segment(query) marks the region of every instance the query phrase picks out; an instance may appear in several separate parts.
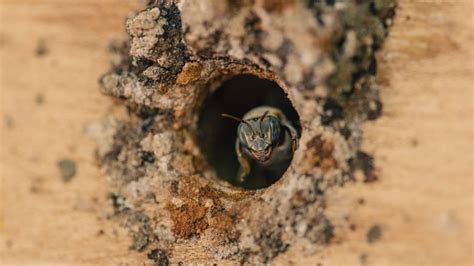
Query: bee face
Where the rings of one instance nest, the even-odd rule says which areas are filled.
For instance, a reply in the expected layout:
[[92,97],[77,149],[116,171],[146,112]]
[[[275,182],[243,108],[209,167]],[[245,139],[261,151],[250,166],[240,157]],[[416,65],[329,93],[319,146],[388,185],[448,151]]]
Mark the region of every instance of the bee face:
[[279,120],[275,117],[270,115],[262,117],[256,118],[245,121],[248,123],[240,123],[238,129],[239,140],[243,146],[247,148],[251,156],[258,161],[263,162],[267,161],[270,157],[274,146],[279,142],[281,127]]

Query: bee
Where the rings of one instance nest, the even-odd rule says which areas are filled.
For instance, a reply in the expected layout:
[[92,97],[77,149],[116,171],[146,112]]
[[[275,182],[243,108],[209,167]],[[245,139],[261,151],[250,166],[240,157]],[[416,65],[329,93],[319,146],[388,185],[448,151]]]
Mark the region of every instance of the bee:
[[225,113],[221,116],[238,121],[239,123],[237,130],[237,138],[235,144],[235,150],[240,166],[237,178],[240,182],[245,181],[251,170],[251,159],[266,168],[270,170],[279,168],[280,166],[285,165],[291,160],[298,145],[298,133],[280,109],[268,106],[261,106],[252,109],[245,114],[242,119]]

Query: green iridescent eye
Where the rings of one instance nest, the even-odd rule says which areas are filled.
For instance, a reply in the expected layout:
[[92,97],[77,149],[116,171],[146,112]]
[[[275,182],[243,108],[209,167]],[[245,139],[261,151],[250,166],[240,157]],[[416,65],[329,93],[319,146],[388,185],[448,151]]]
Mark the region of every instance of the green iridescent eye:
[[246,124],[240,123],[242,124],[239,124],[237,132],[238,132],[238,136],[240,140],[241,143],[248,147],[249,141],[254,138],[254,133],[250,127]]
[[263,131],[267,133],[267,138],[269,138],[271,144],[275,144],[279,142],[281,129],[281,125],[279,121],[276,117],[272,116],[268,116],[262,123],[263,123],[262,128],[267,129]]

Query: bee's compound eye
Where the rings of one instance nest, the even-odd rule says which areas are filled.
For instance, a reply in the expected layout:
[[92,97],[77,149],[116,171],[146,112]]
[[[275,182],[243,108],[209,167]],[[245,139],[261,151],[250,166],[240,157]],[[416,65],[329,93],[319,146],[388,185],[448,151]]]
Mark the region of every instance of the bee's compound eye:
[[242,124],[238,127],[238,137],[240,140],[240,142],[246,146],[248,146],[249,140],[253,140],[255,137],[253,133],[246,125]]
[[271,140],[271,143],[276,143],[278,142],[280,137],[281,127],[280,123],[278,119],[272,116],[269,116],[268,118],[269,136]]

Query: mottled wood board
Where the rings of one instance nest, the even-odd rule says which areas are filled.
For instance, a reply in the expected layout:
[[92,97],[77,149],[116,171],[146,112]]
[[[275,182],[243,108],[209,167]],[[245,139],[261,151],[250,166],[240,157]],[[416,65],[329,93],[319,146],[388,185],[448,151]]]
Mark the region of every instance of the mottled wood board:
[[[113,222],[107,219],[106,179],[97,167],[94,156],[94,143],[84,135],[84,128],[88,123],[112,113],[120,114],[124,110],[99,93],[98,79],[109,68],[111,58],[107,50],[110,40],[123,37],[126,13],[138,8],[140,3],[132,0],[41,0],[0,0],[0,116],[1,120],[0,165],[0,263],[86,263],[90,264],[119,263],[137,264],[146,261],[146,254],[129,251],[130,237]],[[304,263],[328,265],[473,265],[473,162],[474,132],[473,128],[474,36],[473,1],[417,1],[401,0],[390,36],[379,55],[378,78],[384,105],[384,116],[365,125],[364,149],[375,156],[379,180],[369,184],[354,183],[330,191],[327,213],[336,220],[349,219],[352,228],[339,228],[331,245],[312,257],[302,259],[302,247],[293,246],[274,262],[285,264],[290,261],[297,265]],[[207,261],[201,247],[182,245],[174,249],[172,260]],[[67,184],[60,177],[57,162],[65,157],[77,162],[77,175]],[[368,244],[367,233],[375,224],[380,226],[381,234],[378,240]]]

